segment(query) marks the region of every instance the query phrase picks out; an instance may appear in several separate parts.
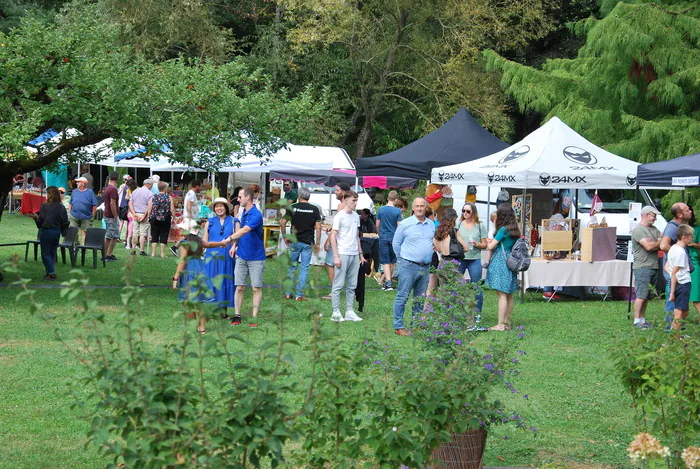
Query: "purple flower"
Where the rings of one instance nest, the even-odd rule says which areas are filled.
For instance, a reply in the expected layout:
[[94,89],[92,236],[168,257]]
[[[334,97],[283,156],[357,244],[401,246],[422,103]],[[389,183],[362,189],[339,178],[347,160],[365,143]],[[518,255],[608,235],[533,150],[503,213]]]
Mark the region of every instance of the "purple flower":
[[524,331],[525,329],[526,328],[522,325],[519,325],[518,328],[518,330]]
[[524,334],[522,333],[518,333],[517,337],[520,339],[524,338]]
[[523,397],[525,398],[523,399],[528,399],[529,397],[528,393],[527,395],[526,393]]
[[516,364],[519,362],[517,358],[513,358],[511,361]]
[[489,363],[488,363],[484,365],[485,368],[490,371],[493,371],[493,365]]
[[379,359],[375,361],[374,360],[373,364],[377,365],[381,363],[381,360]]
[[523,350],[518,350],[518,354],[521,355],[521,356],[526,354],[527,353]]
[[455,339],[455,344],[458,345],[462,345],[462,343],[460,339]]
[[508,440],[509,437],[506,435],[502,438],[505,440]]

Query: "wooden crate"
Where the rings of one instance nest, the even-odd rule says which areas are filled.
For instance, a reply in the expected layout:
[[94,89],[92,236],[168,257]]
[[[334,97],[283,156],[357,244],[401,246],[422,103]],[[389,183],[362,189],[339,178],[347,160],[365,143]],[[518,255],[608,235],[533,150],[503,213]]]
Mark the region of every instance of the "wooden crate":
[[616,227],[609,227],[607,228],[583,228],[581,235],[581,260],[587,262],[592,262],[612,260],[616,258]]
[[541,234],[542,240],[542,251],[571,251],[573,243],[572,231],[545,231]]

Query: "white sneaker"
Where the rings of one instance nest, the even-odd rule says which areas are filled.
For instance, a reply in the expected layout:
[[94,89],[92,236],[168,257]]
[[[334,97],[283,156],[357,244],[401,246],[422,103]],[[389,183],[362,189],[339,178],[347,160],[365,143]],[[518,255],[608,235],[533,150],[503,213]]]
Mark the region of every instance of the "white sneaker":
[[364,320],[358,316],[354,311],[347,311],[345,317],[345,321],[349,321],[358,322]]
[[334,311],[330,319],[330,320],[336,322],[341,322],[345,321],[340,313],[341,312],[336,311],[335,313]]

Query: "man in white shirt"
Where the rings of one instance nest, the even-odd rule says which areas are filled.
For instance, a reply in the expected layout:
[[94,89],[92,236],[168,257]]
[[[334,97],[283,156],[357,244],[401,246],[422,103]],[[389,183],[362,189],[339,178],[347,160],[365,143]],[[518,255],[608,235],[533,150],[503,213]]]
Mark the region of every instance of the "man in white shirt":
[[[360,219],[355,210],[357,204],[358,196],[356,192],[349,190],[344,193],[344,208],[334,216],[332,231],[330,236],[334,259],[334,278],[331,292],[333,313],[330,320],[337,322],[348,321],[363,321],[354,311],[355,290],[357,285],[357,280],[360,264],[365,262],[362,252],[359,233]],[[346,295],[346,310],[345,319],[340,313],[340,293],[345,285]]]
[[198,201],[197,194],[200,190],[202,185],[202,181],[198,180],[193,180],[191,184],[191,189],[187,193],[184,200],[183,213],[183,218],[197,220],[199,217],[199,206]]

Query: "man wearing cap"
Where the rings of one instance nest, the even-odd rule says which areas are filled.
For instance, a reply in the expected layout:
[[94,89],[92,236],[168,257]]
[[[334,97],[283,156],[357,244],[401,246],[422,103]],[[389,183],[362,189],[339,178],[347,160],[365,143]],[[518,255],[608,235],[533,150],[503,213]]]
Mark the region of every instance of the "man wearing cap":
[[81,244],[84,244],[85,240],[86,230],[92,225],[92,221],[96,212],[97,202],[94,192],[87,188],[88,180],[82,176],[75,179],[78,188],[72,191],[69,203],[69,218],[71,227],[78,227],[81,233]]
[[636,299],[634,305],[634,327],[644,330],[653,327],[645,318],[645,313],[650,292],[649,284],[656,285],[658,273],[658,254],[662,237],[658,229],[653,225],[659,212],[653,207],[645,206],[641,212],[641,221],[631,232],[633,255],[633,272],[635,277]]
[[134,225],[133,226],[132,249],[138,247],[142,256],[146,256],[146,243],[150,226],[149,222],[149,218],[151,206],[153,180],[149,178],[143,181],[143,186],[133,192],[129,201],[129,210],[132,215]]
[[150,179],[153,181],[152,189],[151,190],[153,194],[153,195],[157,195],[160,191],[159,190],[158,185],[160,181],[160,176],[156,174],[153,174]]
[[114,248],[120,238],[119,227],[119,213],[118,202],[119,196],[117,188],[117,183],[119,176],[117,172],[110,172],[108,180],[108,184],[105,188],[103,195],[104,203],[104,217],[106,229],[105,240],[105,261],[116,261],[117,259],[114,255]]

